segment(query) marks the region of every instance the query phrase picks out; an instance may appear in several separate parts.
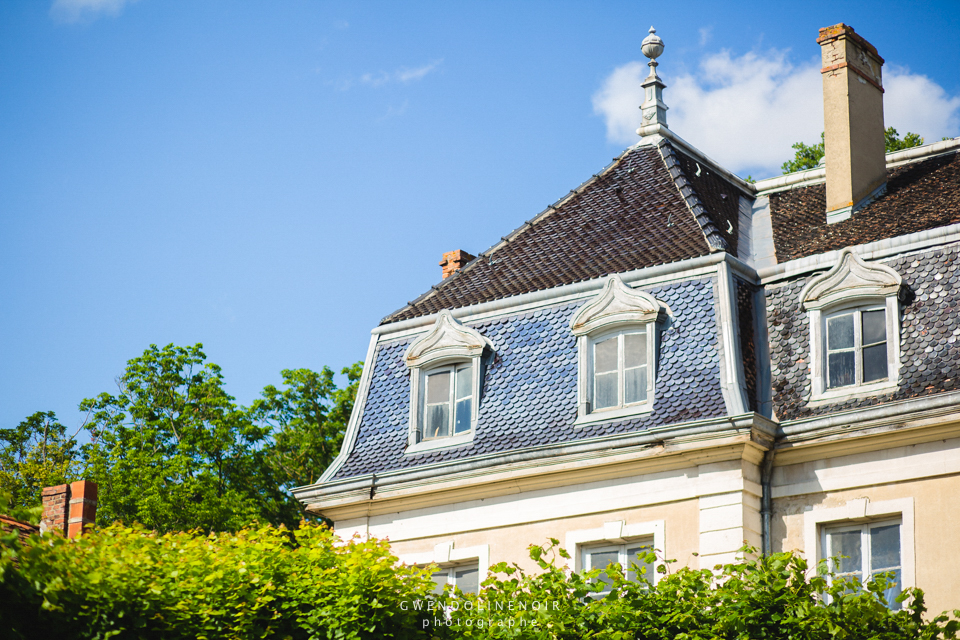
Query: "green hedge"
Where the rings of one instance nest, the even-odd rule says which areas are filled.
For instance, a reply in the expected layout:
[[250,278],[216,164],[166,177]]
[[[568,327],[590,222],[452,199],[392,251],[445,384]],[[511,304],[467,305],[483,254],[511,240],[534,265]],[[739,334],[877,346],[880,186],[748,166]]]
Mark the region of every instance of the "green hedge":
[[789,553],[703,571],[682,568],[662,575],[655,586],[626,581],[615,565],[609,572],[614,592],[599,599],[598,571],[569,575],[560,565],[556,539],[545,547],[530,547],[539,571],[527,574],[516,566],[497,565],[477,596],[447,592],[434,598],[428,571],[398,566],[385,541],[339,541],[323,526],[305,525],[294,533],[271,527],[208,536],[186,533],[159,535],[138,527],[113,526],[67,541],[51,534],[20,544],[14,535],[0,535],[0,638],[322,639],[379,638],[667,639],[921,639],[956,638],[957,621],[945,615],[925,621],[922,592],[910,589],[902,595],[902,611],[890,611],[883,603],[884,579],[869,583],[866,588],[810,573],[803,559]]
[[0,620],[14,638],[161,638],[166,639],[273,638],[424,638],[419,614],[400,603],[424,598],[434,586],[427,571],[398,567],[387,543],[378,541],[338,543],[327,527],[306,524],[293,534],[282,528],[265,527],[228,534],[204,535],[185,533],[159,535],[138,527],[112,526],[68,542],[54,535],[36,536],[22,547],[11,534],[3,536],[3,556],[0,562]]

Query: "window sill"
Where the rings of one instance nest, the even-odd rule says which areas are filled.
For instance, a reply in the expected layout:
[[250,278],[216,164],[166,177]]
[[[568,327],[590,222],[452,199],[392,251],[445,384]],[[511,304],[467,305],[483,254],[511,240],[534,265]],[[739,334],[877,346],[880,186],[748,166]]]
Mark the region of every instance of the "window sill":
[[575,428],[590,424],[594,424],[602,422],[609,422],[626,418],[634,417],[651,413],[653,409],[653,401],[648,401],[643,404],[616,409],[595,411],[583,416],[579,416],[574,423]]
[[807,405],[812,408],[819,406],[852,400],[863,399],[896,391],[899,387],[897,382],[888,380],[865,385],[844,387],[813,395]]
[[446,438],[440,438],[432,440],[426,440],[416,444],[408,446],[403,455],[411,455],[434,450],[453,448],[471,443],[474,439],[474,429],[466,433]]

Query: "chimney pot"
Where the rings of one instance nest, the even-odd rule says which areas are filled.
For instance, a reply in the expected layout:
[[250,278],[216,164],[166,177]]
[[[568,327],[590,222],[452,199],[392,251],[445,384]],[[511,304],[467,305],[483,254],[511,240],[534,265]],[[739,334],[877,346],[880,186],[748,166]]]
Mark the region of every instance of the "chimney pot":
[[874,47],[848,25],[842,23],[820,29],[817,41],[821,46],[824,111],[824,126],[826,181],[826,213],[828,222],[838,222],[849,218],[855,210],[867,204],[886,190],[886,175],[883,109],[883,94],[881,68],[884,62]]
[[439,264],[442,268],[442,277],[445,279],[453,274],[476,257],[462,250],[455,250],[443,254],[443,258]]

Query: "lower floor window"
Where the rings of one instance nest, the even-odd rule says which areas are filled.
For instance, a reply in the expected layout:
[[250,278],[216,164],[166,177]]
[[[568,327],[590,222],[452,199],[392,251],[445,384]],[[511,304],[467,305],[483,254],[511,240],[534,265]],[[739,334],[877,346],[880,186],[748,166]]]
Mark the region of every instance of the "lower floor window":
[[[582,566],[584,570],[597,569],[606,570],[610,564],[619,564],[624,571],[628,580],[635,581],[642,578],[653,585],[655,576],[653,563],[646,562],[644,555],[653,550],[653,540],[647,539],[619,545],[600,546],[584,548],[582,552]],[[609,593],[612,587],[612,579],[603,572],[597,579],[604,584],[603,590],[594,597],[601,597]]]
[[438,594],[442,593],[445,585],[451,585],[459,589],[464,593],[477,593],[479,588],[479,563],[472,563],[442,568],[435,572],[432,576],[435,586],[434,592]]
[[895,601],[902,588],[901,542],[900,521],[885,521],[863,524],[825,528],[823,548],[827,557],[831,559],[831,568],[837,575],[851,577],[861,582],[865,582],[875,575],[881,573],[890,573],[893,577],[892,583],[884,594],[888,607],[899,610],[900,604]]

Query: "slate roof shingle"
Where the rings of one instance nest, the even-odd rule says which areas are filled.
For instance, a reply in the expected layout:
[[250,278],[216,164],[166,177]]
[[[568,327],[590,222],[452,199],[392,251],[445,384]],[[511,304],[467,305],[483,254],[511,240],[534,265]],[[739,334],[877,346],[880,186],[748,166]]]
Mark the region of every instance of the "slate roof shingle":
[[718,331],[715,306],[715,278],[679,282],[651,289],[650,293],[669,305],[674,315],[673,323],[660,332],[660,352],[653,412],[636,418],[574,427],[577,411],[577,343],[567,323],[580,303],[555,306],[507,317],[468,324],[490,339],[497,348],[495,360],[486,368],[474,442],[466,446],[405,456],[410,390],[408,371],[402,358],[410,340],[383,343],[376,350],[373,373],[355,444],[342,468],[333,477],[340,479],[539,445],[570,442],[603,435],[647,430],[654,426],[722,416],[726,413],[719,380]]
[[915,300],[903,308],[901,323],[901,361],[897,389],[887,394],[812,407],[808,406],[811,390],[809,321],[799,302],[799,293],[809,278],[800,279],[778,287],[768,287],[766,293],[774,410],[780,421],[804,418],[960,389],[960,260],[960,244],[881,261],[897,271],[916,296]]
[[857,212],[847,220],[831,224],[826,223],[825,184],[819,184],[771,194],[769,198],[776,257],[779,263],[842,248],[894,237],[960,222],[960,153],[954,152],[889,169],[886,194]]
[[[737,213],[739,190],[701,162],[701,176],[696,176],[697,162],[663,141],[658,146],[629,148],[617,161],[565,202],[533,219],[498,246],[482,255],[409,305],[384,318],[381,324],[417,317],[515,295],[709,254],[711,249],[705,236],[730,241],[735,252],[738,220]],[[680,192],[683,187],[702,202],[705,210],[698,223]],[[726,233],[728,219],[733,226],[733,233]]]

